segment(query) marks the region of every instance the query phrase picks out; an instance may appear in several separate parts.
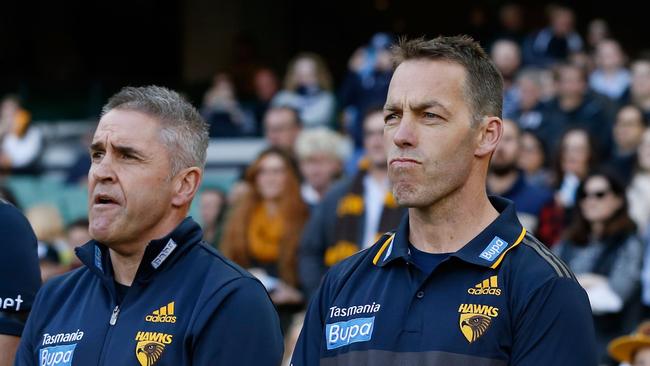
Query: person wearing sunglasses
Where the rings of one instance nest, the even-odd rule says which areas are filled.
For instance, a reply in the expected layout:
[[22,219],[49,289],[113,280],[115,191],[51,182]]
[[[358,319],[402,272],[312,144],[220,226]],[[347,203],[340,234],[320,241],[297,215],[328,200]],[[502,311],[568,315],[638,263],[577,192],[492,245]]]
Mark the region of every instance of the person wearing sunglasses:
[[599,355],[606,360],[606,343],[625,332],[624,326],[632,315],[631,309],[637,304],[643,247],[637,233],[636,225],[628,213],[628,204],[625,193],[625,187],[613,172],[601,170],[589,174],[577,190],[574,215],[562,241],[555,249],[560,257],[568,264],[587,293],[590,301],[594,318]]

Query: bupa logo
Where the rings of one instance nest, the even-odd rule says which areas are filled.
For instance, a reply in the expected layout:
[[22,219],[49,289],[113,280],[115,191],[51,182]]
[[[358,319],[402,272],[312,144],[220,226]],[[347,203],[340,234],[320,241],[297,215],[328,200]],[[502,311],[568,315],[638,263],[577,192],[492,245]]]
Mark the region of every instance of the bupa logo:
[[495,236],[489,244],[479,256],[479,257],[491,262],[495,260],[504,250],[508,245],[506,241],[502,239],[497,236]]
[[367,318],[358,318],[343,322],[339,322],[331,324],[326,324],[326,330],[325,335],[328,350],[334,349],[358,342],[363,342],[371,340],[374,324],[375,317],[369,317]]
[[39,357],[39,366],[71,366],[75,348],[76,348],[76,344],[72,344],[70,345],[64,345],[44,348],[40,350]]

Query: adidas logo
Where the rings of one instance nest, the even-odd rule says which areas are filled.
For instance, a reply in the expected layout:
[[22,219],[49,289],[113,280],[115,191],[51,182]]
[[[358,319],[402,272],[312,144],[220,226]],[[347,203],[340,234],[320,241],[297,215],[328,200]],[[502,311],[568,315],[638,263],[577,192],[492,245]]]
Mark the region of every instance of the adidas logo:
[[176,317],[174,314],[174,306],[175,302],[173,301],[168,304],[164,306],[157,310],[153,310],[152,314],[146,316],[145,319],[147,322],[162,323],[176,323]]
[[498,288],[498,281],[496,275],[484,280],[480,283],[477,284],[473,287],[468,289],[467,292],[471,295],[490,295],[501,296],[501,289]]

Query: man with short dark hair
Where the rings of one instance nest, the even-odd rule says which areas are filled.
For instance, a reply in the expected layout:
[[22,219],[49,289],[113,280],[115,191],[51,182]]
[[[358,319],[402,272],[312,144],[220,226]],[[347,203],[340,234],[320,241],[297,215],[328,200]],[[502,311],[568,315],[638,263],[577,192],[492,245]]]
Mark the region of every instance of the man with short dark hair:
[[208,141],[207,126],[196,110],[177,93],[161,87],[150,86],[139,88],[127,87],[112,97],[105,106],[90,148],[92,164],[89,173],[89,232],[93,239],[75,251],[84,266],[68,274],[48,282],[38,295],[17,356],[17,365],[215,365],[278,365],[282,356],[282,341],[277,314],[262,284],[202,241],[202,230],[187,214],[202,177]]
[[373,246],[337,264],[326,274],[317,294],[310,303],[292,362],[294,366],[315,365],[469,365],[502,366],[562,365],[595,366],[595,343],[591,312],[587,296],[565,265],[523,228],[510,201],[486,195],[485,187],[489,161],[502,135],[501,105],[502,81],[498,71],[478,44],[466,37],[440,37],[429,41],[422,39],[402,42],[395,50],[397,67],[390,85],[384,112],[384,141],[388,154],[388,174],[397,203],[408,208],[408,213],[395,232],[386,234]]

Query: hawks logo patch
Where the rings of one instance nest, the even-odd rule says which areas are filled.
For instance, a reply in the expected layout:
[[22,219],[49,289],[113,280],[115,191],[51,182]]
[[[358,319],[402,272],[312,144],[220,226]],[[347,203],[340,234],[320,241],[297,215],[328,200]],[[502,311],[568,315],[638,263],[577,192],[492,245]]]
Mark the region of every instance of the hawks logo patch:
[[167,345],[171,344],[173,336],[168,334],[153,332],[143,332],[139,331],[134,339],[137,341],[135,353],[137,359],[141,366],[152,366],[156,364],[162,355],[166,346]]
[[468,341],[469,343],[473,343],[479,338],[488,330],[494,318],[498,316],[499,309],[492,306],[476,304],[460,304],[458,311],[460,315],[459,320],[459,326],[462,333]]

